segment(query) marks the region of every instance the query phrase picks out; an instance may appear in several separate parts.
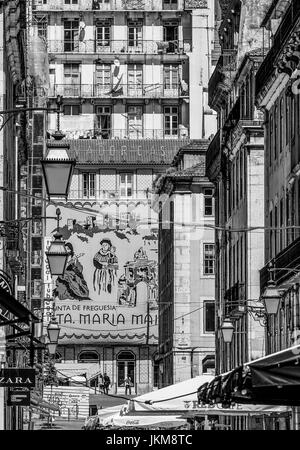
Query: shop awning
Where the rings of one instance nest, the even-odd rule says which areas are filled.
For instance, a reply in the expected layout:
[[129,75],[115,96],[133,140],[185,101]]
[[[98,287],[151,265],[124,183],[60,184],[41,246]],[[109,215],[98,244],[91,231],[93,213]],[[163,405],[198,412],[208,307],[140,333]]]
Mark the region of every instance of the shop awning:
[[247,363],[227,373],[216,376],[210,383],[203,384],[198,390],[198,399],[201,404],[211,404],[220,403],[226,407],[233,403],[272,405],[300,406],[300,345],[298,345]]
[[59,411],[59,406],[56,404],[47,402],[37,395],[33,393],[31,393],[30,405],[33,407],[38,408],[41,410],[46,410],[47,412],[52,411]]
[[[32,321],[35,322],[39,322],[40,319],[34,315],[31,311],[18,301],[11,295],[0,286],[0,326],[9,325],[13,323],[22,322],[28,324]],[[13,315],[16,319],[9,320],[7,315]]]

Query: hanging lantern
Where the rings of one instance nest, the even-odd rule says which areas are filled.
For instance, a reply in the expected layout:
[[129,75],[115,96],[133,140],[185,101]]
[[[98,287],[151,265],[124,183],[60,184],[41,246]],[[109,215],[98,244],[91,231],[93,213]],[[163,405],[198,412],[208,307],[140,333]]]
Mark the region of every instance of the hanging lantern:
[[222,325],[220,329],[221,329],[223,337],[224,342],[227,343],[231,343],[232,341],[234,329],[234,326],[229,318],[225,318]]
[[47,327],[48,338],[49,338],[50,343],[55,343],[57,344],[59,336],[60,330],[60,328],[56,320],[56,317],[52,317]]
[[48,153],[46,158],[41,160],[42,167],[48,198],[53,197],[63,197],[67,198],[74,167],[76,163],[76,159],[70,159],[68,154],[69,146],[65,144],[54,143],[56,144],[48,144]]
[[275,283],[273,280],[269,280],[266,287],[264,292],[261,297],[262,301],[264,302],[266,313],[269,315],[273,315],[277,314],[279,307],[281,296],[278,289],[277,288]]
[[54,236],[54,241],[51,242],[48,252],[45,252],[48,262],[51,275],[63,276],[69,254],[66,248],[65,243],[62,239],[62,235],[56,232]]

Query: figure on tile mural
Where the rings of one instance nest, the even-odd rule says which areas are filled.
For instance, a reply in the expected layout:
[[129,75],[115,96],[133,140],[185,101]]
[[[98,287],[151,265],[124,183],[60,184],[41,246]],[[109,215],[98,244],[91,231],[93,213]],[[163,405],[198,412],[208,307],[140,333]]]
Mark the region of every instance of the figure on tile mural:
[[112,292],[112,288],[115,283],[115,278],[117,274],[118,264],[118,259],[116,255],[116,248],[112,244],[110,239],[102,239],[100,242],[101,248],[95,255],[93,259],[93,264],[95,268],[93,278],[93,286],[95,291],[98,291],[98,295],[102,291],[110,293]]
[[118,281],[118,297],[117,304],[124,306],[133,307],[137,306],[137,303],[148,301],[150,305],[150,309],[157,309],[157,264],[155,261],[149,260],[146,252],[141,246],[134,254],[134,261],[129,261],[124,265],[125,273],[121,275]]
[[68,242],[65,244],[69,255],[65,271],[63,276],[58,276],[56,283],[56,287],[53,292],[53,295],[61,300],[73,298],[79,300],[89,300],[89,290],[86,282],[83,276],[83,265],[79,262],[79,258],[85,254],[75,255],[72,244]]

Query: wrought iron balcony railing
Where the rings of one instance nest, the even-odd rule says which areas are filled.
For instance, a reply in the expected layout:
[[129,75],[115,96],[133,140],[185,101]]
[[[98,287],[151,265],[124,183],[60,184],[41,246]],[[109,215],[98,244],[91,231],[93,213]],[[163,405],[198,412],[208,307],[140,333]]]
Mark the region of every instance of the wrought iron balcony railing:
[[133,200],[142,200],[151,202],[151,195],[150,190],[139,190],[133,189],[127,192],[122,192],[122,190],[111,190],[103,189],[99,190],[91,188],[87,189],[82,189],[70,190],[68,195],[68,199],[71,200],[107,200],[115,201],[116,200],[128,201],[129,202]]
[[[291,276],[300,271],[300,237],[295,240],[279,253],[276,256],[272,261],[274,266],[274,280],[278,286],[282,283],[286,282]],[[270,277],[269,272],[269,262],[260,271],[260,288],[262,293],[264,290]]]
[[48,51],[51,53],[80,53],[85,54],[89,53],[110,54],[146,54],[185,54],[191,51],[191,41],[184,40],[159,41],[138,39],[130,40],[94,40],[94,39],[79,41],[79,39],[69,40],[61,40],[48,40]]
[[[60,127],[66,136],[66,139],[130,139],[128,140],[135,139],[188,139],[189,137],[187,128],[178,126],[178,128],[170,130],[156,129],[144,129],[141,127],[135,126],[125,129],[105,129],[96,127],[92,129],[86,129],[82,130],[78,129],[72,129],[64,128],[63,122]],[[54,133],[55,130],[49,129],[49,134]]]
[[49,97],[55,97],[60,94],[66,98],[78,97],[89,98],[113,98],[118,97],[141,98],[175,98],[188,96],[188,90],[184,90],[179,84],[170,86],[166,84],[125,84],[119,85],[116,89],[110,82],[106,85],[94,83],[96,84],[56,84],[50,87],[49,93]]
[[166,0],[77,0],[77,4],[70,1],[69,5],[68,3],[57,0],[49,0],[45,3],[41,0],[33,0],[33,9],[39,11],[64,11],[68,10],[73,11],[114,11],[142,10],[151,11],[174,10],[193,9],[207,7],[207,0],[172,0],[174,1]]

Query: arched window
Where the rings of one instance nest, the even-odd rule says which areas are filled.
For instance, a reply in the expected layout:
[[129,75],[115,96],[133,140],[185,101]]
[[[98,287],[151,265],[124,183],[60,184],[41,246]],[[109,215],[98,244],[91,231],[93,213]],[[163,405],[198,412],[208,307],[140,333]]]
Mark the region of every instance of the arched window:
[[117,356],[117,384],[118,388],[120,388],[124,386],[124,380],[128,377],[130,377],[134,387],[135,386],[136,378],[135,370],[136,368],[136,359],[134,353],[130,351],[124,351],[126,350],[119,352]]
[[82,351],[78,356],[78,362],[99,362],[99,355],[96,351],[92,350],[88,350],[90,351]]

